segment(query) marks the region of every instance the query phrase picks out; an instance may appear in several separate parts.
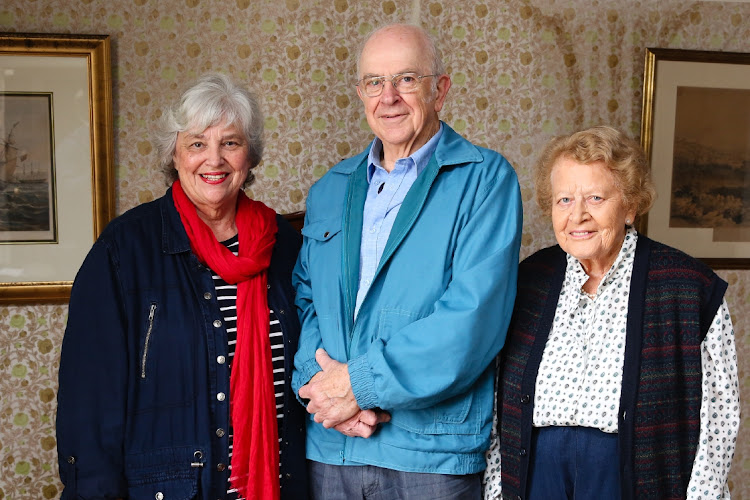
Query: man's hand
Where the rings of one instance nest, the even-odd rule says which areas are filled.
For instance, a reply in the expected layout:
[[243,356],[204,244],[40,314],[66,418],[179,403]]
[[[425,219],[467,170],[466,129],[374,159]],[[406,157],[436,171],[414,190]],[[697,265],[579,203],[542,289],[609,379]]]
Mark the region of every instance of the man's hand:
[[385,423],[390,421],[390,414],[382,410],[361,410],[360,412],[348,420],[337,425],[333,428],[346,436],[353,437],[359,437],[368,438],[374,433],[377,428],[378,424]]
[[313,376],[308,383],[299,389],[299,396],[304,399],[310,399],[307,408],[308,413],[313,414],[315,422],[322,423],[325,428],[332,428],[349,420],[361,411],[353,394],[349,377],[347,364],[331,359],[323,348],[316,350],[316,360],[323,370]]

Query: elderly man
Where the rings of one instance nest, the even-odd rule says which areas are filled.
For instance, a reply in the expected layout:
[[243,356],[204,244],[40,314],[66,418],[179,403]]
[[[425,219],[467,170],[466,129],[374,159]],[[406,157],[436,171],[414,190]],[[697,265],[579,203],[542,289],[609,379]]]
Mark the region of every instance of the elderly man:
[[472,145],[438,118],[451,85],[435,45],[422,29],[408,25],[388,25],[374,32],[366,41],[359,56],[357,90],[375,138],[366,151],[335,166],[309,190],[303,242],[294,277],[302,329],[292,384],[309,411],[307,446],[313,497],[326,499],[387,498],[480,498],[480,473],[484,468],[492,419],[494,359],[502,347],[514,300],[522,217],[518,180],[510,164],[498,153]]

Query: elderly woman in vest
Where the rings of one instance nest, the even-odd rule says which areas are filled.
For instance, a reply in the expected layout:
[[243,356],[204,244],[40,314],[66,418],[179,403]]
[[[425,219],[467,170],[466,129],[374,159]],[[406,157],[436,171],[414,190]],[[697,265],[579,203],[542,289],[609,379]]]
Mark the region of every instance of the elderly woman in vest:
[[263,118],[255,95],[222,74],[206,75],[185,91],[177,105],[166,111],[157,143],[159,159],[172,185],[163,197],[130,210],[110,223],[90,250],[73,285],[60,363],[57,426],[60,475],[65,487],[61,498],[198,499],[306,499],[307,486],[304,453],[304,411],[290,389],[292,363],[299,335],[299,322],[294,309],[291,273],[301,242],[300,235],[280,216],[260,202],[249,199],[243,191],[262,155]]
[[734,333],[724,296],[727,284],[701,262],[638,233],[633,226],[636,217],[648,211],[655,195],[645,155],[638,145],[610,127],[596,127],[552,140],[540,157],[535,175],[538,205],[550,216],[558,245],[540,251],[521,262],[514,315],[500,360],[497,399],[497,427],[485,477],[485,498],[552,499],[624,499],[729,498],[727,479],[737,437],[740,409]]

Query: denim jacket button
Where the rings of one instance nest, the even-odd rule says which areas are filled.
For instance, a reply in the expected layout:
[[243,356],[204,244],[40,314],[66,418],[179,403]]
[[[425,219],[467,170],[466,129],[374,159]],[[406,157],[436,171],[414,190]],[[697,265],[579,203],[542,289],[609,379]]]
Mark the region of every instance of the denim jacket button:
[[76,460],[74,456],[69,456],[67,459],[67,463],[71,464],[71,465],[75,464]]
[[220,401],[224,401],[225,399],[225,393],[221,392],[219,392],[216,396],[217,400]]
[[212,298],[212,294],[209,292],[205,292],[203,296],[205,300],[210,300]]
[[217,319],[213,321],[213,326],[217,328],[221,327],[222,323],[220,320]]
[[217,437],[221,438],[222,437],[225,435],[225,430],[221,428],[218,428],[216,431],[216,433]]
[[217,467],[217,471],[221,472],[225,470],[226,469],[226,465],[222,463],[218,463],[216,469]]
[[164,498],[164,494],[161,492],[157,492],[155,496],[155,499],[158,500],[163,500]]
[[216,357],[218,365],[219,364],[223,364],[227,361],[226,360],[225,356],[221,355],[220,355]]

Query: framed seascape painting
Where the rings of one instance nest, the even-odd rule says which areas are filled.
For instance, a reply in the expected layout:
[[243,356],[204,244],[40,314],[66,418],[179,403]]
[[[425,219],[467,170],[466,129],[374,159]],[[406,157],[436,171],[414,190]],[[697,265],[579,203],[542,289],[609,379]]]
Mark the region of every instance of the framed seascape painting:
[[54,149],[52,138],[52,93],[12,92],[0,91],[0,109],[4,119],[0,126],[0,139],[0,243],[57,243],[57,222],[55,214]]
[[57,35],[0,33],[0,302],[19,302],[67,300],[76,273],[95,238],[114,214],[113,141],[110,46],[109,37],[104,35]]
[[644,82],[644,99],[641,134],[641,141],[649,157],[658,195],[655,205],[641,223],[639,230],[704,261],[713,268],[750,269],[750,54],[666,49],[647,49]]

